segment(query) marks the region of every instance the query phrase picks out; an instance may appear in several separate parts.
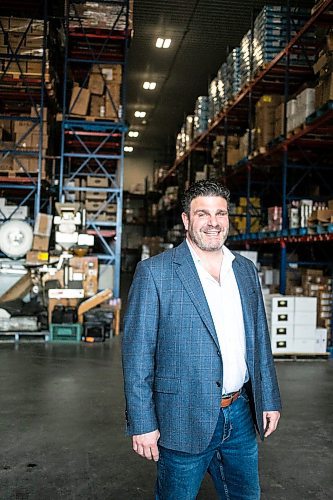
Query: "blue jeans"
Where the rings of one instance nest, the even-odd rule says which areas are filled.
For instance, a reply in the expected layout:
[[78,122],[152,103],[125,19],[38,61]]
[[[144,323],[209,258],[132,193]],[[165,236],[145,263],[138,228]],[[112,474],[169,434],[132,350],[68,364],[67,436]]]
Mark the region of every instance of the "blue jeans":
[[195,455],[159,447],[160,457],[157,463],[157,476],[155,500],[194,500],[199,492],[200,486],[207,470],[212,477],[219,499],[226,500],[259,500],[260,492],[258,468],[258,450],[254,426],[247,395],[243,389],[239,398],[228,407],[220,410],[218,422],[212,439],[207,449],[203,452]]

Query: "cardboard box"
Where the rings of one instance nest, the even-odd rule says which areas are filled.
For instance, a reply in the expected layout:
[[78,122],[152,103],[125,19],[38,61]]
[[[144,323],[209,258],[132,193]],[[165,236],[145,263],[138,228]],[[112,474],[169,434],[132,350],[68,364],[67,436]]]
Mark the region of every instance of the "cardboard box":
[[42,265],[48,262],[49,256],[48,252],[43,252],[36,250],[30,250],[26,255],[26,264],[33,265],[38,265],[38,264]]
[[272,339],[282,340],[285,339],[292,339],[294,334],[294,326],[292,325],[288,325],[282,326],[279,324],[272,324],[270,328],[270,335]]
[[90,116],[94,116],[103,117],[105,116],[105,110],[104,97],[102,96],[95,95],[91,95],[90,106]]
[[85,297],[90,297],[96,294],[98,290],[98,257],[87,256],[85,257],[74,257],[69,261],[75,273],[76,272],[83,273],[85,277],[83,281],[84,293]]
[[106,200],[107,198],[107,193],[105,192],[91,191],[87,191],[86,194],[86,200]]
[[106,204],[104,207],[101,206],[104,204],[99,201],[90,201],[86,200],[85,204],[85,208],[87,211],[88,212],[98,212],[101,208],[106,208]]
[[120,85],[122,81],[122,65],[107,65],[102,68],[102,73],[105,78],[107,82],[113,82]]
[[96,95],[101,96],[103,95],[105,82],[98,65],[93,65],[92,70],[91,74],[90,72],[88,87],[91,93]]
[[49,237],[51,235],[53,219],[53,215],[51,215],[43,213],[38,213],[36,219],[34,229],[34,235],[44,236],[48,236]]
[[98,177],[88,176],[87,179],[87,187],[96,187],[101,188],[108,187],[108,179],[105,177]]
[[105,97],[105,117],[116,120],[119,118],[120,96],[121,88],[120,84],[114,83],[108,83],[106,92]]
[[35,234],[33,238],[32,249],[36,251],[47,252],[48,252],[49,246],[49,236],[40,236]]
[[75,114],[83,116],[87,115],[90,99],[90,90],[85,88],[77,87],[79,86],[74,86],[72,92],[69,111],[70,114]]

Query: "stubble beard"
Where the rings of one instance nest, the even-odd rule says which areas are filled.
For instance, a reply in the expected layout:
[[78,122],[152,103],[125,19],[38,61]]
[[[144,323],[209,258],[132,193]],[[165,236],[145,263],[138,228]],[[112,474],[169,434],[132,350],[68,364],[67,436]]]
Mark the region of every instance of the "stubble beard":
[[205,231],[210,229],[207,226],[202,228],[198,231],[194,231],[192,226],[190,225],[188,229],[188,234],[189,238],[193,241],[200,250],[205,251],[211,252],[221,250],[227,238],[228,234],[228,228],[223,228],[219,226],[213,229],[220,231],[220,239],[213,241],[205,241]]

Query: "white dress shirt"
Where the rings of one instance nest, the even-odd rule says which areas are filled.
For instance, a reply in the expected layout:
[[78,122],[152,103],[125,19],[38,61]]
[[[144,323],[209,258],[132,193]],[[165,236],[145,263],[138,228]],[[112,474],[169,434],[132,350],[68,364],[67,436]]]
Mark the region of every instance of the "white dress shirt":
[[246,354],[245,333],[241,300],[238,287],[232,266],[232,262],[235,258],[228,248],[223,246],[223,258],[220,273],[220,282],[218,283],[203,266],[199,257],[188,240],[186,240],[196,267],[208,304],[216,331],[220,347],[223,364],[223,385],[222,394],[227,394],[236,391],[241,388],[248,379],[248,375],[246,361]]

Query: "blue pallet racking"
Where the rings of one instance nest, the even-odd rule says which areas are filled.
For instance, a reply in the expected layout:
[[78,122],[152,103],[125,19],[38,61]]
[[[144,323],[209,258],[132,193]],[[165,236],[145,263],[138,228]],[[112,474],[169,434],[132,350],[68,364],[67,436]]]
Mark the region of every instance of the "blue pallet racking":
[[[16,203],[17,208],[9,215],[4,214],[0,209],[0,220],[6,220],[15,217],[18,210],[24,205],[28,204],[30,209],[29,221],[33,222],[42,206],[49,210],[49,200],[43,196],[42,182],[45,178],[45,161],[46,147],[43,143],[45,126],[44,121],[45,116],[44,111],[48,97],[46,88],[48,80],[47,64],[48,50],[48,0],[41,0],[36,13],[35,6],[31,6],[29,17],[9,17],[7,1],[3,3],[0,9],[0,35],[2,40],[0,57],[3,63],[2,69],[0,73],[0,120],[3,124],[4,132],[0,142],[0,186],[3,190],[8,201]],[[33,133],[39,140],[32,146],[24,146]],[[16,129],[18,124],[26,124],[15,137],[10,129]],[[31,43],[31,38],[38,39],[42,42],[37,46]],[[29,168],[29,162],[34,161],[33,168]],[[28,15],[29,7],[24,12]]]
[[[318,176],[325,187],[326,198],[330,198],[332,191],[329,180],[332,166],[323,164],[320,152],[330,158],[330,151],[333,134],[333,117],[330,101],[306,120],[306,126],[291,134],[286,131],[286,108],[284,112],[284,134],[274,141],[263,151],[253,151],[253,139],[252,134],[254,105],[263,94],[268,93],[284,94],[285,106],[289,97],[300,88],[304,82],[314,78],[312,67],[314,53],[313,30],[317,23],[322,27],[330,28],[333,22],[330,13],[333,0],[324,0],[307,20],[302,11],[300,20],[298,8],[293,12],[289,11],[283,22],[285,41],[284,47],[278,50],[263,66],[255,69],[250,41],[253,36],[254,24],[252,20],[252,28],[246,35],[246,65],[241,63],[241,72],[246,71],[246,83],[226,108],[222,109],[212,121],[208,129],[195,139],[182,157],[177,159],[160,182],[161,187],[182,171],[186,181],[192,181],[194,177],[192,166],[196,155],[204,148],[208,157],[215,134],[223,133],[225,137],[224,160],[222,168],[222,177],[227,184],[235,187],[232,194],[247,197],[246,232],[229,238],[236,248],[250,248],[253,244],[257,248],[261,245],[279,245],[280,277],[280,292],[285,294],[286,284],[286,274],[289,264],[287,260],[287,247],[295,245],[310,245],[319,241],[329,245],[333,238],[329,228],[322,230],[321,234],[307,236],[303,234],[293,235],[289,233],[287,207],[288,202],[302,195],[299,190],[301,177],[303,182],[313,174]],[[268,191],[274,192],[277,185],[279,190],[275,197],[282,205],[282,234],[267,232],[251,233],[252,218],[258,216],[251,206],[250,196],[265,194],[269,201]],[[227,156],[228,136],[248,129],[248,154],[242,161],[230,167]],[[302,175],[296,180],[292,172],[298,168],[302,169]],[[326,264],[330,265],[330,259],[326,259]],[[315,154],[308,154],[311,149]]]
[[[121,1],[108,0],[96,2],[92,8],[100,9],[104,16],[101,23],[96,25],[95,18],[91,26],[85,11],[85,2],[70,0],[67,5],[64,22],[65,34],[65,47],[63,105],[61,129],[61,143],[59,185],[59,193],[60,201],[65,201],[67,193],[75,193],[76,197],[89,199],[93,192],[99,207],[93,212],[87,212],[86,228],[88,232],[95,235],[99,248],[97,252],[98,257],[106,263],[114,266],[113,296],[119,299],[120,275],[124,155],[124,141],[127,128],[124,120],[125,96],[125,85],[127,50],[130,35],[129,18],[129,4],[127,0]],[[110,114],[105,115],[105,108],[99,115],[87,117],[77,115],[75,107],[88,90],[89,80],[95,70],[104,87],[108,101]],[[111,68],[116,66],[122,68],[122,89],[120,101],[108,87],[103,68]],[[107,207],[116,205],[116,215],[103,219],[103,215]],[[70,99],[74,79],[80,85],[75,96]],[[100,187],[90,185],[91,178],[103,180]]]

